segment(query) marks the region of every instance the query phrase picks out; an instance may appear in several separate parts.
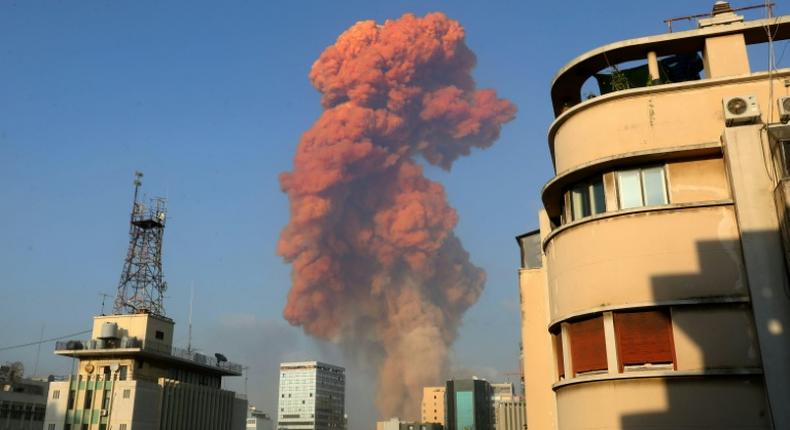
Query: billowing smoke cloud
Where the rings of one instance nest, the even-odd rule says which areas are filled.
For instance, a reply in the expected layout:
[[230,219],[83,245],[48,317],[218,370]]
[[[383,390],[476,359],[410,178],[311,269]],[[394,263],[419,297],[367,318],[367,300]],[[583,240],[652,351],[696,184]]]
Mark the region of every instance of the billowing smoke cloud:
[[301,325],[308,334],[340,343],[345,350],[372,363],[379,371],[377,403],[382,417],[418,418],[422,386],[443,383],[449,351],[464,311],[478,300],[485,282],[485,272],[473,264],[453,230],[459,217],[449,205],[443,186],[426,178],[416,158],[449,170],[453,162],[474,148],[487,148],[498,138],[501,125],[514,117],[516,108],[491,90],[477,90],[470,73],[477,59],[464,42],[464,31],[460,24],[437,12],[421,17],[408,14],[380,25],[368,20],[353,25],[323,52],[310,71],[311,82],[322,93],[323,114],[302,137],[297,148],[293,171],[281,174],[280,183],[290,200],[291,218],[281,235],[277,253],[293,265],[292,286],[283,316],[292,324]]

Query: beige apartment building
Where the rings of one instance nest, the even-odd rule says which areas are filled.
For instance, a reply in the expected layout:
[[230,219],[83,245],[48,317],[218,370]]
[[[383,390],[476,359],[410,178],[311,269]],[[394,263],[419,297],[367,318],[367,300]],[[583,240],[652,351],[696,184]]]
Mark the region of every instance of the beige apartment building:
[[[522,258],[519,275],[528,424],[529,430],[614,429],[790,429],[790,285],[788,281],[790,178],[790,69],[771,69],[753,52],[766,52],[773,41],[790,39],[790,15],[746,22],[724,2],[717,2],[709,18],[700,19],[695,29],[616,42],[585,53],[563,67],[552,82],[551,95],[556,118],[547,132],[555,175],[543,188],[539,230],[518,237]],[[600,95],[582,94],[591,79],[599,83]]]
[[244,430],[247,412],[247,401],[237,396],[234,392],[222,389],[221,382],[223,376],[239,376],[242,372],[242,366],[230,362],[220,354],[211,356],[172,347],[174,322],[166,317],[143,312],[134,314],[103,315],[94,317],[91,340],[58,342],[55,353],[75,360],[76,371],[68,381],[50,383],[44,430]]
[[423,396],[421,406],[421,422],[426,423],[437,423],[443,426],[445,425],[445,386],[438,386],[434,387],[423,387]]

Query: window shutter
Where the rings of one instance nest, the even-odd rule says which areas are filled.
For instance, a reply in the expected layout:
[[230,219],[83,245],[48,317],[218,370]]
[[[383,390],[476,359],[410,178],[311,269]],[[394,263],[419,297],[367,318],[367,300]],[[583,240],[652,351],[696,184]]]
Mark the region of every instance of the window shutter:
[[585,320],[573,322],[569,323],[569,330],[573,371],[575,374],[583,372],[608,369],[606,351],[605,338],[603,320],[601,315],[593,318]]
[[674,349],[671,325],[671,319],[668,310],[652,310],[650,311],[624,312],[614,313],[614,321],[620,370],[627,365],[674,363]]

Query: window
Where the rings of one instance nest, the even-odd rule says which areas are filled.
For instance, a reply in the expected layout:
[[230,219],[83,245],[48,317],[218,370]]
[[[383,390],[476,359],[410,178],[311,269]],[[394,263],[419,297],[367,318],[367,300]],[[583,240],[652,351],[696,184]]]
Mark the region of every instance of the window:
[[48,424],[48,430],[55,430],[55,424]]
[[614,313],[614,323],[619,365],[620,371],[627,370],[629,366],[637,366],[642,367],[646,365],[665,364],[674,365],[674,345],[671,324],[671,318],[668,310],[651,310],[649,311],[623,312]]
[[570,340],[572,363],[573,371],[574,375],[589,372],[607,371],[608,369],[603,319],[601,315],[595,317],[572,322],[568,325]]
[[109,403],[110,402],[111,390],[104,390],[103,392],[101,409],[108,409]]
[[91,390],[87,390],[85,395],[84,402],[84,409],[90,409],[91,407],[93,395],[93,391]]
[[69,397],[67,403],[67,409],[74,409],[74,404],[76,395],[76,391],[74,390],[70,390]]
[[127,424],[120,424],[119,426],[119,430],[127,430]]
[[55,399],[59,399],[60,395],[60,390],[54,390],[53,393],[52,398]]
[[159,340],[164,340],[164,333],[161,331],[157,330],[156,332],[155,330],[155,338]]
[[124,389],[123,392],[123,398],[125,399],[129,399],[131,394],[131,393],[130,389]]
[[125,381],[127,377],[128,368],[129,367],[125,365],[121,365],[119,368],[119,377],[118,379],[122,381]]
[[620,171],[617,172],[618,194],[620,209],[667,204],[668,202],[668,197],[666,189],[666,179],[664,170],[664,166],[655,166],[651,167]]
[[571,212],[571,219],[575,221],[589,216],[605,212],[605,197],[602,177],[599,176],[589,181],[579,184],[573,187],[570,192]]

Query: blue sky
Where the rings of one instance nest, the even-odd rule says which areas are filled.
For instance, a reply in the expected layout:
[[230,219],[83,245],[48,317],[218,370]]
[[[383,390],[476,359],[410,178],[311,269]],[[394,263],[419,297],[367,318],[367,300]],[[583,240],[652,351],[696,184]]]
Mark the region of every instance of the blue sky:
[[[287,197],[278,190],[277,174],[290,169],[298,138],[320,114],[319,97],[306,78],[312,62],[345,29],[358,20],[396,18],[407,12],[443,11],[467,29],[467,43],[479,58],[474,74],[480,87],[492,87],[519,107],[516,120],[506,125],[496,145],[457,162],[450,173],[428,167],[428,176],[442,182],[461,219],[456,230],[476,264],[488,271],[488,283],[480,302],[468,312],[455,349],[454,365],[459,372],[495,377],[517,369],[519,332],[516,235],[535,227],[541,187],[552,174],[545,138],[552,116],[548,93],[552,76],[565,63],[585,51],[616,40],[664,32],[663,18],[709,11],[713,1],[599,2],[453,1],[127,1],[0,1],[0,233],[0,347],[38,339],[43,325],[46,338],[86,329],[102,304],[99,293],[114,294],[127,244],[127,225],[134,170],[145,171],[144,192],[169,197],[170,218],[165,240],[165,274],[170,286],[166,303],[168,314],[177,321],[176,339],[185,344],[190,284],[195,284],[194,343],[208,352],[220,351],[250,366],[249,397],[263,409],[274,413],[278,361],[312,357],[343,361],[333,346],[314,343],[282,320],[281,313],[289,286],[289,269],[275,253],[275,242],[288,217]],[[375,416],[365,395],[367,377],[350,375],[352,424],[366,425]],[[71,361],[51,356],[52,344],[43,346],[38,373],[67,373]],[[33,370],[36,348],[0,351],[0,361],[21,360]],[[779,4],[777,13],[788,13],[788,5]],[[240,378],[228,385],[242,391]]]

